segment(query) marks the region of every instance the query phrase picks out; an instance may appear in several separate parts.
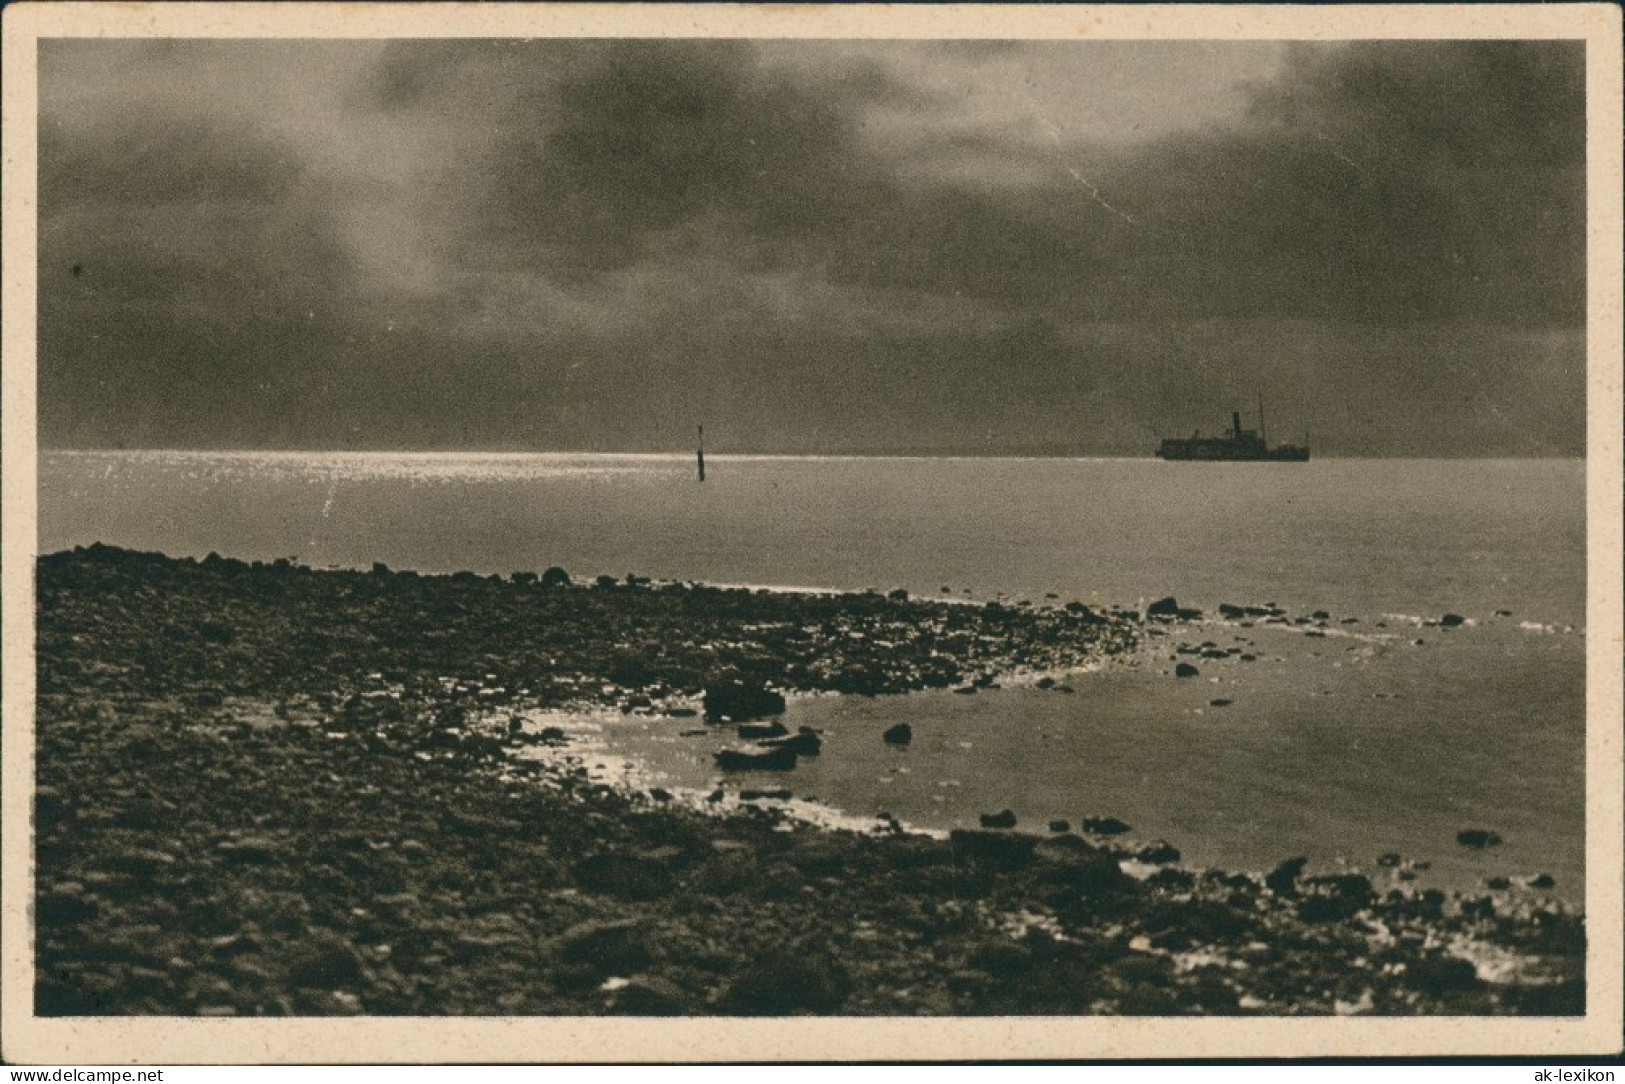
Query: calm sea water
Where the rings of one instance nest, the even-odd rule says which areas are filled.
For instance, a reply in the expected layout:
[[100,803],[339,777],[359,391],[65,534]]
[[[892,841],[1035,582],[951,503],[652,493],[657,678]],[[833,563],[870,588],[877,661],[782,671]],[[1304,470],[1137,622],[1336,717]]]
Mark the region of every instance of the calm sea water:
[[[1338,634],[1324,638],[1215,624],[1157,644],[1133,664],[1075,678],[1073,697],[1016,687],[974,697],[817,698],[793,706],[794,720],[826,730],[826,753],[781,779],[761,778],[861,814],[881,809],[938,828],[975,822],[977,813],[1011,807],[1028,823],[1106,813],[1175,842],[1192,862],[1255,869],[1293,854],[1364,865],[1389,850],[1434,863],[1425,879],[1461,888],[1494,874],[1553,873],[1560,894],[1578,899],[1582,882],[1584,701],[1584,464],[1571,461],[1320,461],[1308,464],[1170,464],[1152,460],[842,459],[715,457],[701,486],[687,457],[56,452],[41,457],[39,534],[42,552],[98,541],[178,555],[295,558],[309,565],[507,572],[561,565],[577,576],[628,573],[712,582],[910,590],[920,594],[1139,603],[1171,593],[1187,604],[1276,602],[1296,613],[1331,610]],[[715,739],[682,738],[675,722],[639,721],[602,727],[606,756],[634,755],[677,784],[709,786]],[[1168,677],[1175,642],[1245,644],[1259,662],[1210,664],[1196,681]],[[1475,825],[1497,830],[1507,843],[1483,854],[1456,846],[1455,831]],[[907,719],[917,738],[904,752],[882,746],[879,730]],[[1473,620],[1454,633],[1412,625],[1448,610]]]

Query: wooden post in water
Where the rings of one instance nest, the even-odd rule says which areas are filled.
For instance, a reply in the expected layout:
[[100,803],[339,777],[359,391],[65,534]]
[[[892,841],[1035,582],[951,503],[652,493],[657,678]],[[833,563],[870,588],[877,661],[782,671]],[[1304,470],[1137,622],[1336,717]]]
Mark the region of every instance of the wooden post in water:
[[698,477],[699,482],[703,483],[705,480],[705,465],[703,445],[703,425],[698,425],[698,446],[697,455]]

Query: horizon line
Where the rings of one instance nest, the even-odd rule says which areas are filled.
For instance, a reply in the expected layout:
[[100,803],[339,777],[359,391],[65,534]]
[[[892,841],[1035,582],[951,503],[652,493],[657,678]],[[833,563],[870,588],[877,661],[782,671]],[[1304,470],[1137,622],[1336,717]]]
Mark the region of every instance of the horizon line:
[[[508,449],[427,449],[249,448],[58,446],[37,445],[37,454],[144,454],[295,457],[304,456],[401,457],[504,457],[509,458],[578,457],[691,460],[692,451],[612,451],[585,449],[518,450]],[[932,460],[1003,459],[1007,460],[1160,461],[1159,456],[1103,453],[931,451],[776,452],[724,451],[707,450],[707,457],[716,460],[844,460],[867,459]],[[1347,453],[1315,454],[1312,460],[1587,460],[1586,453],[1395,454]]]

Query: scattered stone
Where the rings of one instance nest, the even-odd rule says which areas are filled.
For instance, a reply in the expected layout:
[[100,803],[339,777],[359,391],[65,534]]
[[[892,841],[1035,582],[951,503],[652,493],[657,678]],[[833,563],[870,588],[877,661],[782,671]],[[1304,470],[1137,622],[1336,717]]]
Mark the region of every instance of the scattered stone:
[[1199,676],[1200,672],[1199,668],[1189,663],[1179,663],[1176,667],[1174,673],[1177,678],[1190,678]]
[[726,771],[772,770],[791,770],[796,766],[797,754],[794,749],[761,747],[753,750],[726,749],[713,753],[713,758],[718,767]]
[[796,756],[816,756],[820,754],[822,743],[820,736],[810,728],[802,726],[795,735],[767,740],[759,744],[775,751],[787,751]]
[[1113,817],[1085,817],[1080,824],[1085,831],[1098,836],[1110,836],[1123,834],[1131,831],[1131,827],[1123,821]]
[[1297,892],[1296,883],[1309,862],[1306,857],[1295,857],[1283,861],[1265,876],[1265,885],[1272,892],[1279,896],[1295,896]]
[[1182,855],[1179,849],[1162,840],[1156,840],[1151,843],[1141,847],[1135,852],[1134,857],[1143,862],[1156,865],[1170,864],[1179,861]]
[[[34,1010],[44,1015],[633,1015],[826,1012],[870,1015],[1329,1012],[1342,1004],[1380,1013],[1561,1015],[1584,1011],[1585,920],[1564,903],[1531,893],[1452,902],[1442,893],[1309,882],[1298,899],[1265,892],[1253,877],[1162,868],[1142,881],[1121,871],[1130,852],[1062,832],[958,831],[945,841],[884,830],[815,831],[768,807],[691,810],[656,787],[645,795],[595,782],[579,758],[490,755],[489,741],[525,745],[535,712],[692,702],[719,673],[782,689],[883,693],[982,682],[1010,672],[1059,672],[1172,627],[1125,626],[1122,614],[888,600],[879,594],[824,598],[616,580],[608,589],[508,578],[308,570],[291,563],[181,562],[103,547],[39,559]],[[1467,953],[1487,943],[1534,963],[1541,980],[1478,981],[1434,946]],[[808,968],[787,978],[759,974],[782,957]],[[650,682],[633,690],[610,680],[609,668]]]
[[1456,839],[1459,844],[1474,849],[1483,849],[1502,844],[1502,836],[1493,831],[1481,829],[1467,829],[1457,833]]
[[742,789],[739,793],[740,801],[775,800],[783,801],[792,798],[792,791],[787,788],[776,788],[772,789]]
[[1432,955],[1419,957],[1408,964],[1403,975],[1406,983],[1428,994],[1438,995],[1473,989],[1480,983],[1475,968],[1469,961],[1451,956]]

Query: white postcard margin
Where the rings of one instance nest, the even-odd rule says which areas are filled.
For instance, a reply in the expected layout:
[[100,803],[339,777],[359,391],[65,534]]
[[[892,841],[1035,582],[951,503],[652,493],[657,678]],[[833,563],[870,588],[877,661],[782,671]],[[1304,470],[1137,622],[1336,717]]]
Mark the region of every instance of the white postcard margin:
[[[138,3],[23,3],[4,9],[3,333],[3,565],[3,768],[0,909],[0,1055],[11,1064],[100,1064],[795,1061],[1561,1055],[1616,1053],[1622,1042],[1622,792],[1622,458],[1621,9],[1611,4],[1322,6],[1220,5],[870,5]],[[32,1015],[33,566],[37,548],[36,329],[37,42],[52,37],[369,38],[373,37],[623,37],[1303,40],[1462,38],[1584,39],[1587,51],[1588,195],[1588,315],[1587,1015],[1582,1018],[869,1018],[620,1020],[589,1018],[396,1018],[249,1020],[170,1018],[37,1018]]]

